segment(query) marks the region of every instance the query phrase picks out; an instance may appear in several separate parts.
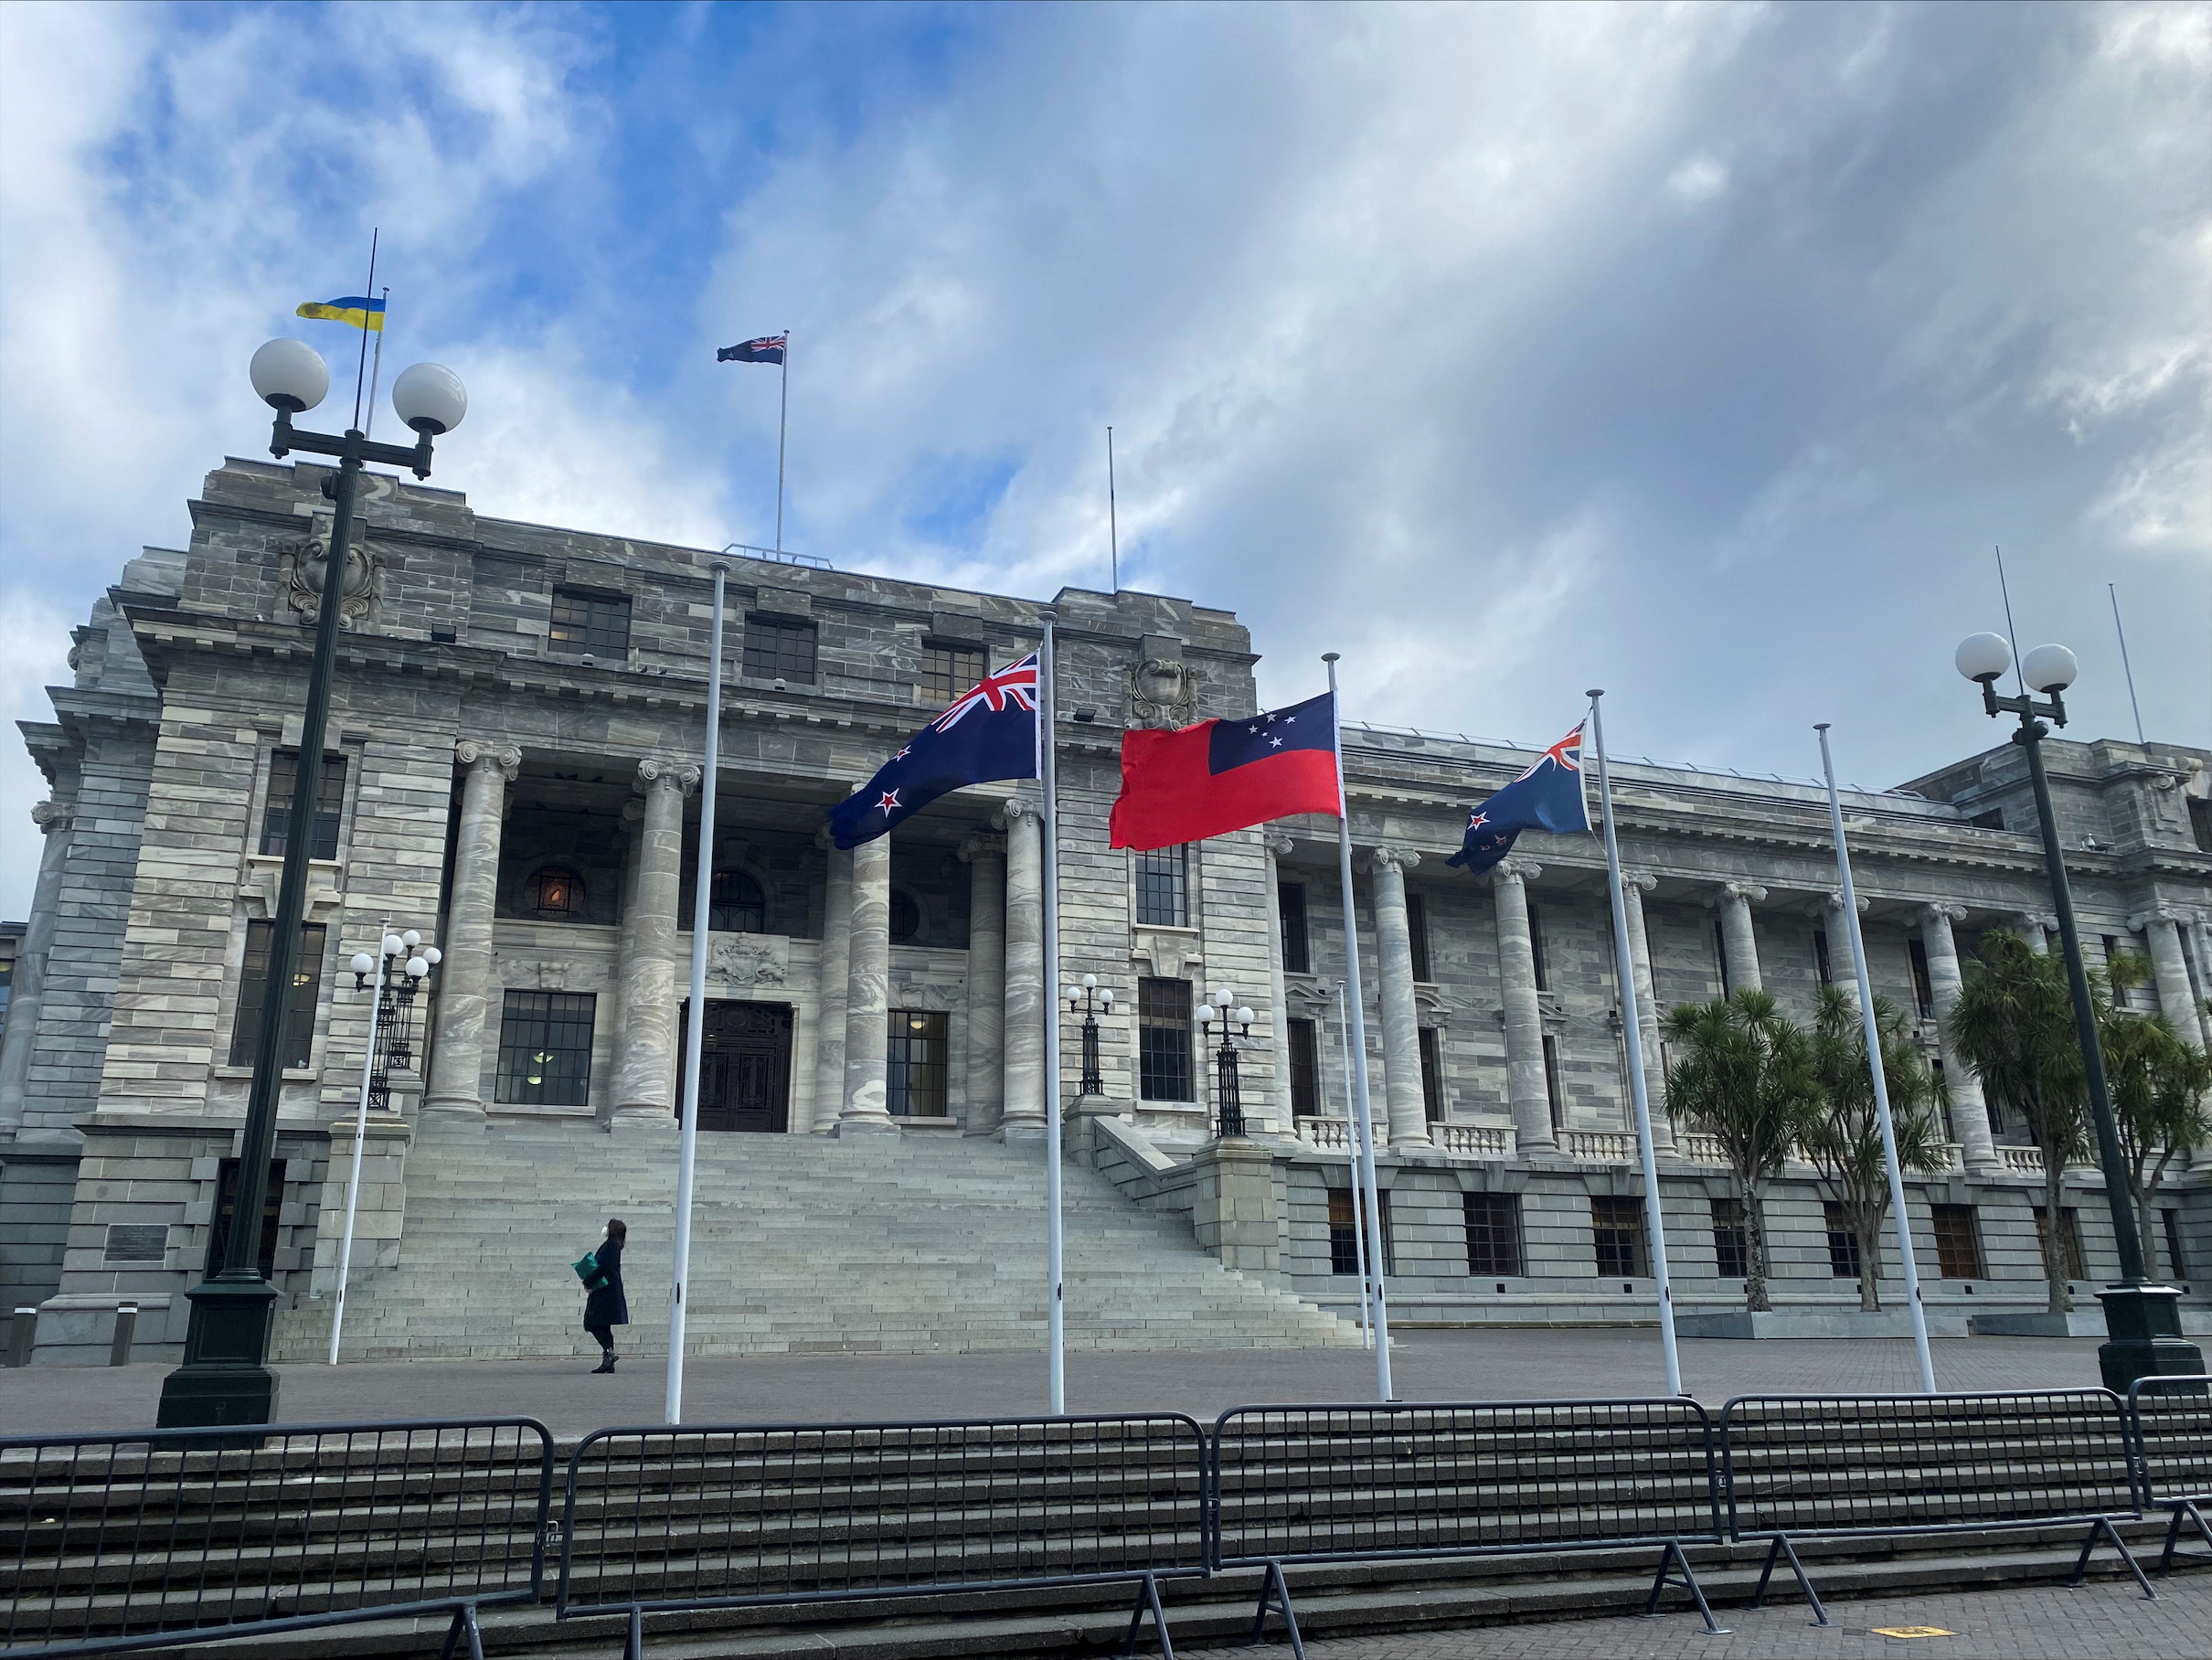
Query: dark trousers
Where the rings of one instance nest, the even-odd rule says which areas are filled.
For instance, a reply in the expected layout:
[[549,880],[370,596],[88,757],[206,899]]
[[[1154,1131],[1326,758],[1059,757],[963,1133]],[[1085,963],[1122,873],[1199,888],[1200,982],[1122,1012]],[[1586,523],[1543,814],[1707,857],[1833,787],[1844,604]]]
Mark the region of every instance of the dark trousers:
[[611,1353],[613,1348],[612,1335],[612,1328],[611,1325],[587,1325],[587,1331],[598,1343],[603,1351]]

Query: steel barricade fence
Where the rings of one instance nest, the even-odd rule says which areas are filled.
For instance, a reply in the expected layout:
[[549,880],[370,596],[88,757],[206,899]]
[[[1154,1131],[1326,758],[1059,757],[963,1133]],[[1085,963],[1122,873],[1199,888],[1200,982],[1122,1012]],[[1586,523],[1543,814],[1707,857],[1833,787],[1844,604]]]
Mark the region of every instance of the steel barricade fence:
[[1095,1582],[1135,1582],[1139,1590],[1124,1652],[1133,1655],[1143,1615],[1151,1612],[1164,1654],[1172,1655],[1157,1581],[1207,1573],[1205,1435],[1196,1421],[1177,1413],[925,1422],[613,1428],[586,1437],[569,1461],[563,1510],[557,1617],[613,1612],[629,1616],[625,1655],[640,1656],[646,1612],[868,1599]]
[[1688,1591],[1711,1632],[1719,1631],[1681,1548],[1684,1540],[1719,1541],[1720,1535],[1714,1442],[1707,1411],[1687,1398],[1627,1399],[1240,1407],[1221,1413],[1214,1428],[1211,1480],[1213,1567],[1260,1567],[1265,1570],[1252,1634],[1260,1642],[1269,1612],[1280,1612],[1295,1653],[1303,1654],[1281,1567],[1291,1563],[1638,1547],[1659,1548],[1660,1565],[1645,1606],[1648,1614],[1670,1584]]
[[1822,1626],[1827,1616],[1791,1541],[1806,1537],[1981,1532],[2079,1523],[2088,1531],[2071,1583],[2079,1585],[2100,1538],[2111,1544],[2147,1597],[2154,1595],[2113,1523],[2140,1518],[2125,1410],[2118,1397],[2102,1389],[1918,1395],[1744,1396],[1729,1399],[1721,1414],[1722,1483],[1731,1538],[1771,1542],[1752,1604],[1762,1603],[1773,1570],[1785,1559]]
[[[2185,1526],[2212,1547],[2212,1530],[2204,1511],[2212,1506],[2212,1376],[2181,1375],[2143,1378],[2130,1387],[2127,1413],[2141,1500],[2145,1507],[2169,1510],[2169,1524],[2156,1571],[2164,1575],[2176,1559]],[[2202,1565],[2207,1558],[2179,1559]]]
[[0,1651],[13,1657],[106,1652],[436,1612],[451,1612],[445,1653],[465,1635],[472,1654],[482,1655],[475,1611],[480,1605],[536,1601],[542,1585],[553,1471],[552,1435],[535,1419],[496,1419],[314,1424],[0,1439]]

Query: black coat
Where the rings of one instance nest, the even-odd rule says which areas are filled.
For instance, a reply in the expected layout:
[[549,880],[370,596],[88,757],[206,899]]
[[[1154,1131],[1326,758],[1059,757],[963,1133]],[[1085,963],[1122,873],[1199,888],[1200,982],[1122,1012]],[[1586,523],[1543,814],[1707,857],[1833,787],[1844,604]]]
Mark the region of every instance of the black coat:
[[611,1239],[603,1241],[594,1252],[597,1267],[584,1283],[589,1293],[583,1322],[586,1327],[620,1325],[630,1323],[621,1271],[623,1242]]

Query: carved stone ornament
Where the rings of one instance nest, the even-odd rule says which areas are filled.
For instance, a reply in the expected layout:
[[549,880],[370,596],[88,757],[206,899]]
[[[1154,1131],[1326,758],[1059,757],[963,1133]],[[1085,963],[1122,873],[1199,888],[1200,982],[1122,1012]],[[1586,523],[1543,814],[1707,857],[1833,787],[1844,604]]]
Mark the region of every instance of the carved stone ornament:
[[1183,662],[1149,656],[1131,665],[1126,672],[1130,725],[1141,728],[1165,729],[1189,725],[1195,720],[1197,697],[1197,678],[1195,671]]
[[30,815],[35,825],[44,834],[68,827],[73,816],[72,807],[48,799],[33,804],[30,810]]
[[686,794],[697,785],[703,771],[697,763],[660,758],[648,758],[638,762],[637,775],[641,783],[648,786],[659,782]]
[[464,738],[455,742],[456,761],[463,768],[473,768],[481,764],[499,771],[506,782],[512,782],[518,773],[521,753],[519,748],[485,740]]
[[708,946],[708,978],[725,986],[783,986],[789,981],[789,941],[782,935],[716,935]]
[[[301,614],[302,622],[312,622],[318,611],[327,565],[331,516],[317,515],[308,537],[278,542],[280,575],[288,609]],[[357,526],[347,550],[345,582],[340,603],[340,622],[343,627],[356,627],[367,621],[380,592],[383,561]]]

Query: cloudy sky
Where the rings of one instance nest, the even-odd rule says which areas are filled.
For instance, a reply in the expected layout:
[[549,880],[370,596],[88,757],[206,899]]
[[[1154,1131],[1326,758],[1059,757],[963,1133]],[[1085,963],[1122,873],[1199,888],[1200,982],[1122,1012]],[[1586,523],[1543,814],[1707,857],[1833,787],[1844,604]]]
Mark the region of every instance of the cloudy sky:
[[[357,335],[292,317],[296,303],[360,291],[370,226],[381,226],[395,365],[430,356],[468,381],[473,415],[441,449],[438,479],[491,514],[706,545],[771,539],[776,371],[715,364],[713,347],[787,326],[794,332],[788,544],[849,568],[1039,595],[1106,579],[1105,427],[1117,430],[1123,580],[1242,612],[1263,649],[1262,697],[1285,703],[1316,689],[1319,651],[1343,651],[1352,714],[1377,721],[1547,743],[1602,683],[1617,751],[1802,777],[1818,768],[1810,723],[1830,718],[1848,779],[1888,785],[1998,739],[1948,662],[1961,634],[2002,624],[1990,548],[2005,547],[2021,635],[2067,640],[2082,656],[2076,735],[2133,734],[2105,585],[2124,606],[2144,724],[2154,735],[2212,745],[2212,13],[2196,5],[1892,5],[97,6],[16,4],[0,9],[0,693],[9,719],[40,715],[75,622],[141,544],[184,545],[186,499],[209,466],[266,442],[244,364],[262,337],[296,332],[338,357]],[[11,741],[0,754],[0,915],[24,913],[39,782]]]

